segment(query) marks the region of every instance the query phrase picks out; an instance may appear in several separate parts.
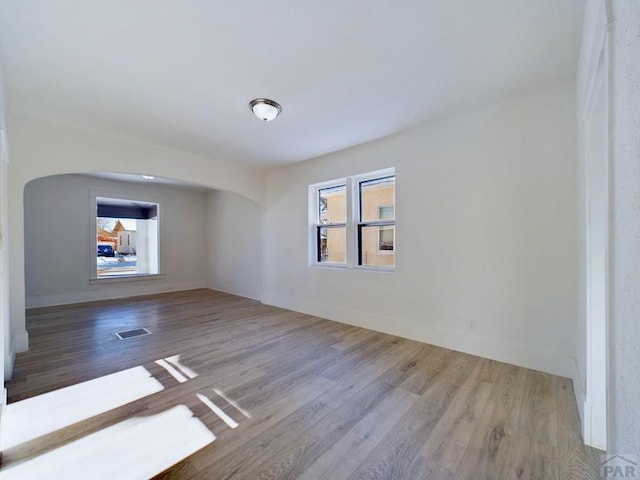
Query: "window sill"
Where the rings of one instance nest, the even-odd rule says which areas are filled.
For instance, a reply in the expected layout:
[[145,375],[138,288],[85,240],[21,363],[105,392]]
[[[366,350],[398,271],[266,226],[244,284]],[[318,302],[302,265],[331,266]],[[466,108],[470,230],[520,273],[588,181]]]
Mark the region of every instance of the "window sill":
[[332,270],[342,270],[365,271],[382,272],[391,273],[395,272],[395,267],[379,266],[352,266],[341,264],[321,264],[315,263],[310,265],[312,269],[313,268]]
[[395,267],[383,266],[358,266],[353,268],[356,270],[366,271],[370,271],[383,272],[391,273],[395,272]]
[[312,268],[325,269],[334,270],[332,269],[343,270],[351,268],[344,264],[326,263],[314,263],[310,265]]
[[162,279],[166,277],[166,273],[160,273],[156,274],[137,274],[133,275],[111,276],[99,278],[89,278],[89,284],[93,285],[113,283],[133,282],[140,281],[151,280],[155,280]]

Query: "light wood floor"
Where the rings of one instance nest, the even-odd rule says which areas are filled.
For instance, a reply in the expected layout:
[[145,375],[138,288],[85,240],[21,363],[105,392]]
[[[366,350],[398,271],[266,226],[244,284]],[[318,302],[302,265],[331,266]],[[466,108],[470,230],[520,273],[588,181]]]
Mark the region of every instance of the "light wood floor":
[[[34,441],[3,458],[3,464],[24,460],[130,417],[154,414],[178,404],[186,405],[218,437],[213,443],[161,474],[159,478],[192,479],[490,479],[598,479],[594,454],[583,447],[571,380],[260,304],[250,300],[205,289],[159,295],[30,310],[28,316],[31,350],[17,357],[14,379],[8,383],[9,403],[142,364],[164,385],[165,390]],[[196,393],[216,388],[252,416],[248,418],[218,396],[215,402],[240,425],[232,430],[197,399]],[[175,354],[199,376],[180,384],[154,361]],[[153,334],[120,342],[113,333],[137,327],[147,327]]]

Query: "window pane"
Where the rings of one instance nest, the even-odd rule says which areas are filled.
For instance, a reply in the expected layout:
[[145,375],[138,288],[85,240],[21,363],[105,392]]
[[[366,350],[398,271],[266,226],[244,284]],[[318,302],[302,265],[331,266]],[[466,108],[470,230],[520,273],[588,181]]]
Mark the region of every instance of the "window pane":
[[128,275],[138,274],[137,258],[135,254],[135,242],[133,247],[131,247],[132,237],[134,237],[134,243],[137,227],[137,220],[133,219],[121,219],[105,217],[97,217],[97,277],[102,277]]
[[342,263],[346,263],[346,227],[318,227],[319,236],[318,243],[318,261],[321,262]]
[[394,207],[392,206],[382,206],[384,207],[379,207],[378,219],[381,220],[394,220]]
[[384,177],[386,178],[375,179],[361,182],[359,186],[361,203],[360,208],[360,221],[364,222],[380,220],[391,220],[395,219],[395,177]]
[[394,251],[394,233],[395,227],[391,226],[385,227],[379,227],[379,242],[378,251]]
[[319,209],[318,216],[320,224],[342,223],[346,223],[346,186],[344,185],[334,187],[319,189]]
[[[159,273],[158,242],[158,217],[159,205],[154,203],[140,202],[122,199],[96,197],[98,215],[96,219],[96,274],[98,278],[147,274],[155,274]],[[109,212],[122,213],[122,217],[108,216]]]
[[376,266],[395,266],[395,226],[363,226],[361,229],[360,247],[361,257],[361,265]]

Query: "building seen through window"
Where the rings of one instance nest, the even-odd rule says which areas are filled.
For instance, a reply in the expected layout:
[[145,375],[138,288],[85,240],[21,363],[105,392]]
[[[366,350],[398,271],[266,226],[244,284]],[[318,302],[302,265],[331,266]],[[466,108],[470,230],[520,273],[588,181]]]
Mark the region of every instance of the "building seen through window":
[[[348,178],[342,181],[328,182],[317,187],[310,187],[315,197],[309,200],[315,202],[316,208],[314,235],[315,263],[330,265],[344,265],[382,267],[394,267],[396,250],[395,203],[395,175],[391,174],[378,176],[370,174]],[[354,254],[350,257],[348,236],[353,235]]]
[[154,274],[159,273],[158,218],[159,204],[104,197],[96,197],[97,212],[96,221],[96,278]]

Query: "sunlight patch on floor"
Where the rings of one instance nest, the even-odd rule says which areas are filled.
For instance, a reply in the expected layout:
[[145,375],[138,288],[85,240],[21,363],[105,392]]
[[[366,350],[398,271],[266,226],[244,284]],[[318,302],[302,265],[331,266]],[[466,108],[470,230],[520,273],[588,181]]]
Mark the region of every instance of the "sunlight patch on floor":
[[231,399],[228,398],[223,391],[217,388],[213,388],[213,391],[231,405],[235,408],[246,417],[248,418],[252,418],[251,414],[238,405],[236,402]]
[[163,368],[176,380],[180,383],[188,382],[188,379],[184,375],[171,365],[167,361],[163,359],[155,360],[155,363]]
[[140,366],[77,384],[7,405],[3,415],[2,450],[6,450],[47,434],[64,428],[78,422],[92,417],[163,390],[163,385],[154,378],[146,368]]
[[[159,414],[128,419],[65,444],[60,432],[66,428],[164,390],[164,386],[142,365],[30,398],[8,405],[3,416],[2,448],[8,460],[0,470],[0,479],[50,478],[50,474],[67,479],[98,479],[125,478],[148,478],[163,471],[214,441],[216,437],[185,405],[178,405]],[[197,377],[198,373],[181,363],[180,354],[154,361],[181,384]],[[197,398],[230,428],[235,429],[240,425],[207,395],[198,392]],[[216,387],[213,392],[246,417],[251,418],[250,414]],[[34,448],[45,452],[35,456],[28,454]]]
[[180,360],[181,355],[179,354],[169,357],[165,357],[167,358],[163,359],[170,363],[191,379],[195,378],[199,375],[188,367],[182,364]]
[[127,420],[46,453],[35,458],[0,471],[0,479],[53,478],[63,478],[67,480],[110,480],[118,478],[149,478],[159,473],[214,441],[216,436],[184,405],[178,405],[158,414],[146,417],[138,417]]
[[231,428],[234,429],[238,426],[238,423],[236,422],[229,416],[219,407],[212,401],[206,396],[201,394],[197,394],[197,396],[201,401],[204,404]]

